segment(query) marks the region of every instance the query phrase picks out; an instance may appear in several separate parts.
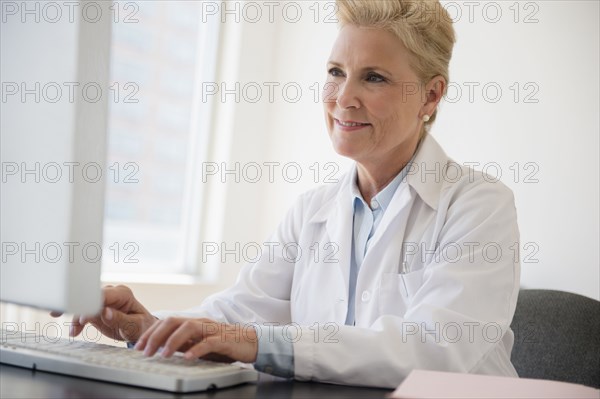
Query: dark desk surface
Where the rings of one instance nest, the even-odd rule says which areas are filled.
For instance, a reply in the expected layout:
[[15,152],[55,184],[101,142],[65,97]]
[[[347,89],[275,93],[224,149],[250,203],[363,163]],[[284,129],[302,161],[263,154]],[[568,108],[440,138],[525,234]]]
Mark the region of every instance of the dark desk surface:
[[241,385],[229,388],[206,392],[183,394],[173,394],[166,392],[144,389],[77,378],[19,368],[0,363],[0,398],[8,398],[151,398],[161,399],[172,398],[275,398],[279,399],[294,398],[383,398],[392,390],[343,386],[305,382],[289,381],[263,374],[257,383]]

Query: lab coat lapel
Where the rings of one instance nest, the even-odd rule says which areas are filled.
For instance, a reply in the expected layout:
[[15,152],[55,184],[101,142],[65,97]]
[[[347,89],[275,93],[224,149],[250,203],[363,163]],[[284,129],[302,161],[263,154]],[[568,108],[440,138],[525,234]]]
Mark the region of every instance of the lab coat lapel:
[[351,257],[352,238],[353,228],[353,203],[350,190],[351,184],[351,180],[355,174],[355,168],[342,179],[341,184],[336,196],[335,200],[331,202],[332,208],[329,212],[326,222],[326,229],[328,238],[327,242],[318,243],[321,249],[330,242],[339,249],[335,258],[343,279],[346,296],[347,298],[349,287],[349,277]]

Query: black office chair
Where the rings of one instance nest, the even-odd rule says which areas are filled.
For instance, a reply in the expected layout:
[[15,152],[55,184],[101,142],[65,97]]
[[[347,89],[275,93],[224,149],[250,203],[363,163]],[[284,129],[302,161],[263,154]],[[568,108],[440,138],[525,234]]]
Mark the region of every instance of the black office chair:
[[525,289],[520,291],[515,314],[511,327],[515,334],[515,342],[511,356],[511,360],[520,377],[546,379],[583,384],[600,389],[600,302],[580,295],[560,291]]

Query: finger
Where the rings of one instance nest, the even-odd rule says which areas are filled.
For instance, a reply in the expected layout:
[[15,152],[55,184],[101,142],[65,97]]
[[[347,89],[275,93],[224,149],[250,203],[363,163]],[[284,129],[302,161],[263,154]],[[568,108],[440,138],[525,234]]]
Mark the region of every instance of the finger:
[[197,321],[190,321],[188,320],[180,325],[168,338],[163,348],[161,355],[164,357],[170,357],[178,350],[185,349],[190,346],[190,341],[194,341],[202,339],[202,323]]
[[105,306],[98,316],[91,323],[95,325],[97,323],[104,335],[117,338],[117,339],[121,338],[119,330],[121,319],[122,321],[121,313],[115,310]]
[[120,337],[124,340],[130,342],[136,342],[144,331],[146,329],[153,325],[153,324],[159,320],[154,317],[150,323],[138,316],[129,316],[117,311],[116,310],[118,317],[121,317],[121,320],[118,324],[118,332]]
[[219,336],[212,336],[205,339],[193,346],[184,353],[184,357],[189,360],[190,359],[205,357],[209,355],[223,355],[226,350],[225,346],[228,344],[221,340]]
[[79,335],[84,329],[86,324],[95,320],[95,316],[74,315],[71,322],[69,329],[69,336],[75,337]]
[[120,285],[115,287],[111,286],[105,286],[102,291],[104,306],[119,310],[125,313],[135,312],[139,312],[141,307],[137,302],[130,288],[124,285]]
[[156,325],[151,334],[149,334],[145,340],[145,344],[144,353],[145,356],[153,356],[157,351],[166,341],[171,334],[182,324],[183,320],[178,318],[169,318],[159,323],[154,323]]
[[130,318],[128,320],[125,314],[115,309],[106,306],[100,314],[99,319],[102,325],[102,330],[104,334],[121,339],[128,340],[132,336],[134,336],[136,332],[139,334],[138,328],[135,328],[135,322]]
[[71,324],[69,328],[69,334],[71,337],[75,337],[79,335],[82,331],[84,327],[80,322],[81,315],[74,315],[72,319]]
[[157,326],[154,330],[152,334],[148,337],[144,351],[144,356],[153,356],[157,352],[160,347],[164,345],[169,336],[178,328],[181,323],[180,320],[168,318]]
[[82,327],[89,323],[95,324],[98,325],[102,322],[99,316],[100,315],[79,315],[78,324],[82,326]]
[[190,360],[206,356],[212,353],[212,349],[207,338],[206,340],[201,341],[190,348],[184,353],[184,357],[189,360]]
[[134,349],[139,350],[144,350],[146,346],[148,339],[159,326],[159,325],[164,321],[160,320],[155,323],[142,334],[139,338],[135,346],[134,345]]
[[127,304],[129,300],[129,294],[131,291],[127,292],[127,289],[120,289],[121,286],[115,287],[108,285],[102,288],[103,301],[104,306],[119,309],[123,308]]
[[241,361],[245,363],[255,362],[258,350],[258,345],[255,340],[246,338],[239,340],[228,340],[227,336],[231,337],[231,325],[221,325],[220,334],[215,334],[206,338],[187,351],[184,355],[188,360],[197,357],[201,357],[210,360],[225,362]]

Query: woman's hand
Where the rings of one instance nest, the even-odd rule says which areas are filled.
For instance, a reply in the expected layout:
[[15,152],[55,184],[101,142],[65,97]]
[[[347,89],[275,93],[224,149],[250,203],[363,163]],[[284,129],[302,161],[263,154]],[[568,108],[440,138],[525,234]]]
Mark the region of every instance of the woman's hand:
[[184,356],[189,359],[201,357],[206,359],[226,362],[239,361],[246,363],[251,363],[256,361],[258,349],[258,341],[256,331],[253,327],[219,323],[206,319],[199,319],[171,317],[155,323],[141,336],[136,345],[135,349],[144,351],[145,356],[153,356],[161,346],[163,347],[162,356],[169,357],[177,351],[184,352]]
[[[120,285],[115,287],[111,286],[104,287],[102,291],[103,295],[103,309],[99,314],[90,316],[86,315],[75,315],[73,318],[70,333],[71,336],[78,336],[89,322],[95,327],[104,335],[114,339],[134,342],[157,320],[134,296],[130,288]],[[57,317],[61,315],[61,313],[52,312],[52,316]]]

